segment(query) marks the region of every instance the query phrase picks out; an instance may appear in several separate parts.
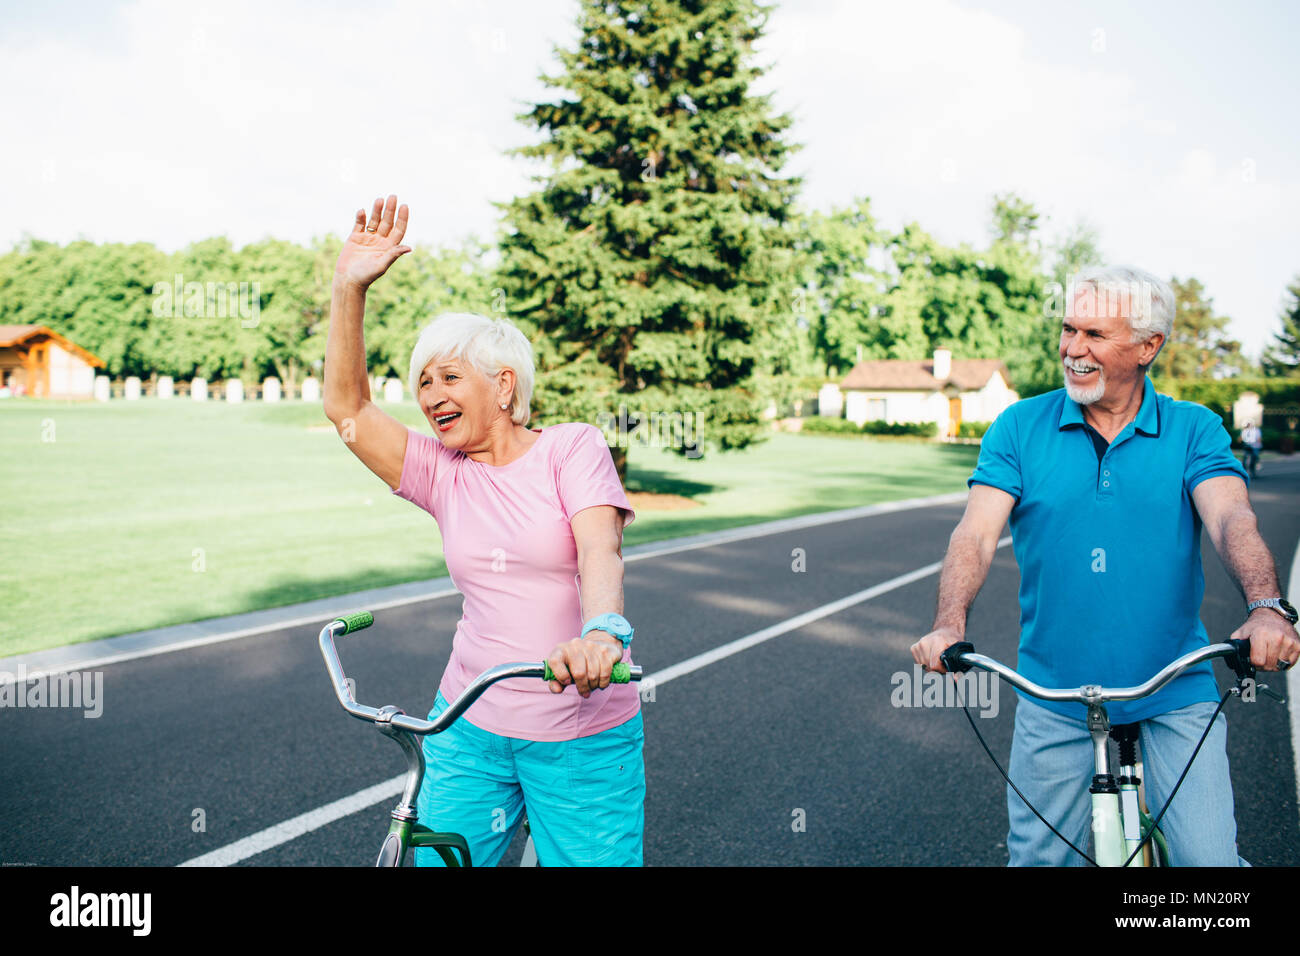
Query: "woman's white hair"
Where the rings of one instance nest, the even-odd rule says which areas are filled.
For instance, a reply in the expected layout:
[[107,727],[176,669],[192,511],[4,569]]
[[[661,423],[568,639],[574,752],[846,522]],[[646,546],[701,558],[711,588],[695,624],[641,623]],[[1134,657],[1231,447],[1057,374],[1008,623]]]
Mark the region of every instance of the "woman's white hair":
[[1158,332],[1165,337],[1160,349],[1171,338],[1176,308],[1176,298],[1170,285],[1149,272],[1128,266],[1105,266],[1085,269],[1074,275],[1072,282],[1076,291],[1080,285],[1091,285],[1096,291],[1098,301],[1107,303],[1107,308],[1118,310],[1122,296],[1129,304],[1127,316],[1134,341],[1144,342]]
[[423,329],[413,349],[409,373],[409,383],[412,394],[418,397],[420,377],[426,366],[435,359],[453,358],[465,361],[490,380],[506,367],[514,371],[515,385],[508,412],[514,424],[526,425],[530,417],[530,401],[534,385],[535,373],[532,348],[525,336],[512,324],[504,319],[493,319],[473,313],[443,313]]

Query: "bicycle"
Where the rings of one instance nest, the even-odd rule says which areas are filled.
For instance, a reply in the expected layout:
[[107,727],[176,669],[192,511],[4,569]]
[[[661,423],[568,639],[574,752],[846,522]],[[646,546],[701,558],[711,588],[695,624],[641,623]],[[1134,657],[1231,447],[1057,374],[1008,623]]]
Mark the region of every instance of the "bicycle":
[[[1050,831],[1095,866],[1169,866],[1169,847],[1160,822],[1229,696],[1241,695],[1248,685],[1282,701],[1263,684],[1256,684],[1248,640],[1231,640],[1192,651],[1176,659],[1147,681],[1134,687],[1112,689],[1093,684],[1071,689],[1048,689],[1034,683],[1000,662],[975,652],[971,642],[955,643],[940,655],[944,667],[955,675],[976,667],[994,674],[1026,694],[1046,701],[1083,703],[1088,708],[1086,721],[1093,745],[1094,773],[1090,788],[1095,859],[1079,849],[1044,819],[1007,775],[985,743],[968,711],[966,715],[985,750],[1007,783]],[[1221,656],[1237,676],[1237,685],[1225,693],[1160,813],[1152,820],[1141,797],[1141,764],[1138,755],[1138,728],[1136,724],[1111,725],[1104,704],[1109,701],[1136,700],[1151,695],[1192,665]],[[1119,755],[1119,778],[1110,772],[1109,739],[1117,740]]]
[[[433,721],[407,715],[394,704],[376,708],[360,704],[355,700],[335,648],[335,639],[371,626],[375,620],[370,612],[361,612],[333,620],[319,632],[319,645],[339,702],[347,712],[360,719],[373,722],[380,732],[396,741],[406,756],[407,774],[402,796],[390,815],[391,823],[375,863],[376,867],[402,867],[409,848],[434,848],[448,867],[472,867],[471,851],[461,834],[434,831],[418,823],[416,799],[422,785],[425,769],[423,748],[415,738],[444,731],[457,719],[491,686],[501,680],[526,677],[553,680],[554,676],[547,662],[520,662],[498,665],[482,673]],[[625,683],[642,679],[642,667],[619,662],[613,668],[612,683]],[[536,858],[530,834],[524,860]]]

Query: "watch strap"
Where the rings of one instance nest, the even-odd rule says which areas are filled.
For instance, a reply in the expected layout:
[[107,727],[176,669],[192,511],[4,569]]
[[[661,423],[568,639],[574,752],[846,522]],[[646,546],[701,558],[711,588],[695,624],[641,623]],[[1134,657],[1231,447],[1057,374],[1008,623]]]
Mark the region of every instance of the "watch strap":
[[1294,625],[1297,621],[1297,616],[1295,608],[1281,598],[1268,598],[1248,603],[1247,614],[1251,614],[1254,610],[1265,607],[1273,610]]
[[630,623],[621,615],[611,612],[594,617],[584,625],[581,636],[585,637],[591,630],[599,629],[618,639],[625,648],[629,647],[634,635],[634,630]]

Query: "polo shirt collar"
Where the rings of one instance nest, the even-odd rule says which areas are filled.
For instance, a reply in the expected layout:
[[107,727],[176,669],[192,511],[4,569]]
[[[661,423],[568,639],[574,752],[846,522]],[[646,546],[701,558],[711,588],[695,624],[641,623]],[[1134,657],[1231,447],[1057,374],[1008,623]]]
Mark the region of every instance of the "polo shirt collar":
[[[1151,437],[1159,437],[1159,418],[1157,398],[1154,387],[1149,376],[1144,376],[1144,387],[1142,403],[1133,424],[1135,432]],[[1058,422],[1058,431],[1073,426],[1086,426],[1081,406],[1065,393],[1064,399]]]

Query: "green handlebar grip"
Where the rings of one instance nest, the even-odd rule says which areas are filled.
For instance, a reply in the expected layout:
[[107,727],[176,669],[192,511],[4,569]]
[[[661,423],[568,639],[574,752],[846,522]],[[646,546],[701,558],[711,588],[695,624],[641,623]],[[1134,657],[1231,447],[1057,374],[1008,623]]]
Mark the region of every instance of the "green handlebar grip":
[[372,612],[359,612],[345,617],[341,617],[337,619],[345,624],[345,634],[351,633],[368,627],[372,625],[374,620]]
[[[631,674],[630,667],[627,663],[621,661],[613,665],[611,673],[611,683],[629,683]],[[548,681],[556,679],[554,673],[550,667],[549,662],[545,662],[543,679]]]

